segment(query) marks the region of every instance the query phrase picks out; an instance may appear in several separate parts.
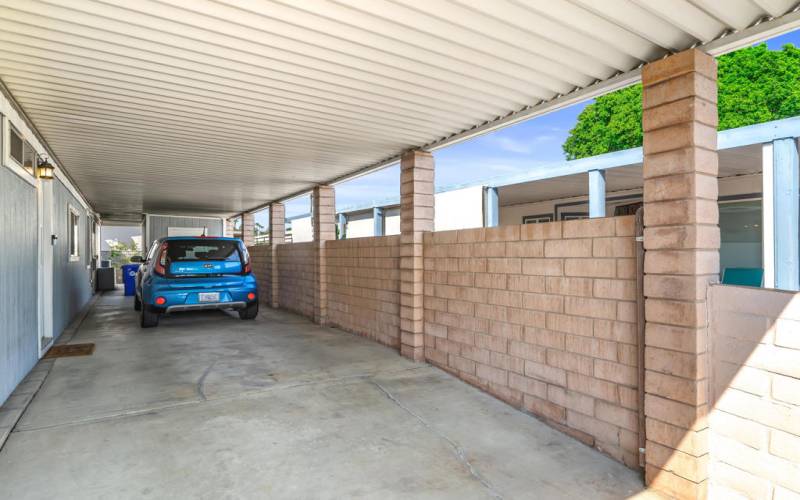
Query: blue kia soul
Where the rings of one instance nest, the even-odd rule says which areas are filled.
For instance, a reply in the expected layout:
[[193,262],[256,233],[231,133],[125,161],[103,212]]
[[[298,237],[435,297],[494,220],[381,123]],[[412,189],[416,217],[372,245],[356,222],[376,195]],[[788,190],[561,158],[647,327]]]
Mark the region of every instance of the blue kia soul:
[[130,260],[143,262],[136,276],[135,309],[140,312],[140,324],[142,328],[157,327],[160,314],[181,311],[216,309],[236,309],[241,319],[254,319],[258,313],[258,293],[256,280],[253,276],[248,252],[241,240],[234,238],[204,237],[166,237],[155,241],[144,259],[140,257]]

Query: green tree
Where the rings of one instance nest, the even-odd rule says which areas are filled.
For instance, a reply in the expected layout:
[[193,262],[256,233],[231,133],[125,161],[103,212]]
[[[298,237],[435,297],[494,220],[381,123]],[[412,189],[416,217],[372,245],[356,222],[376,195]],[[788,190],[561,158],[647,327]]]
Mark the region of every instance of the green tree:
[[130,261],[130,257],[136,255],[140,255],[141,251],[134,240],[127,244],[126,243],[117,241],[109,244],[110,246],[110,251],[109,258],[112,267],[118,267],[124,264],[128,264]]
[[[770,51],[764,43],[718,57],[718,97],[719,131],[800,115],[800,50],[792,45],[785,45],[780,51]],[[641,116],[641,85],[636,85],[599,97],[582,111],[576,123],[562,147],[567,159],[576,159],[641,146],[642,142]]]

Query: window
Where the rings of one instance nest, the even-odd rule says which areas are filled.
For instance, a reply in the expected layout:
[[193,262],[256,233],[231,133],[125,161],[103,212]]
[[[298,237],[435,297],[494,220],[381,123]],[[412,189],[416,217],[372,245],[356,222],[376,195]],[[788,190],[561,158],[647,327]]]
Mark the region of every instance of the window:
[[69,257],[70,261],[75,261],[79,260],[79,230],[80,216],[79,212],[70,206],[68,212],[68,239]]
[[29,143],[23,139],[20,133],[11,126],[9,132],[10,157],[34,178],[36,175],[36,163],[37,156],[35,151]]
[[737,268],[758,269],[763,269],[762,254],[762,200],[721,200],[719,204],[719,223],[721,240],[720,251],[720,269],[723,273],[727,269]]
[[552,222],[553,218],[552,214],[541,214],[539,215],[531,215],[523,216],[522,221],[523,224],[531,224]]
[[157,241],[154,241],[151,245],[151,247],[147,254],[146,258],[147,262],[155,258],[155,255],[157,250],[159,246]]
[[36,177],[36,160],[37,156],[32,146],[25,140],[23,147],[23,159],[22,166],[31,176]]
[[171,262],[192,261],[231,261],[236,262],[241,260],[237,242],[229,240],[170,240],[167,249],[167,256]]
[[9,130],[10,141],[9,142],[10,149],[9,153],[11,158],[16,161],[19,165],[23,165],[23,158],[24,142],[20,134],[12,127],[10,127]]

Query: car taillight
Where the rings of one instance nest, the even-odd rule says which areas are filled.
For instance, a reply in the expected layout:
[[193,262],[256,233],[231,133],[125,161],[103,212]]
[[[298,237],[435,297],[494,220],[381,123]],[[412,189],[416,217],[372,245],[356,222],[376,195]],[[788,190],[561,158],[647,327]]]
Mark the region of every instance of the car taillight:
[[154,272],[162,276],[166,276],[166,260],[168,244],[167,242],[163,242],[161,246],[157,255],[155,262],[154,268]]
[[254,300],[256,297],[255,293],[251,292],[247,295],[248,300]]
[[240,248],[243,261],[244,264],[243,269],[243,274],[249,274],[252,270],[250,260],[249,253],[246,247],[242,245]]
[[166,302],[166,298],[158,296],[155,300],[156,305],[164,305]]

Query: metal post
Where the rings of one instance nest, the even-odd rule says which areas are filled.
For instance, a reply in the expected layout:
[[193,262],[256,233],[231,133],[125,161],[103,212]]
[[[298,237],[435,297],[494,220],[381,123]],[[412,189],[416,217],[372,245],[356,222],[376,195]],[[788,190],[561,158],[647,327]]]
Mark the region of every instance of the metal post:
[[373,234],[375,236],[383,236],[385,231],[384,226],[385,211],[383,207],[373,207],[373,223],[374,227]]
[[797,145],[795,138],[777,139],[773,143],[773,195],[775,287],[787,290],[800,290],[800,169]]
[[601,218],[606,216],[606,182],[604,170],[592,170],[588,172],[589,176],[589,214],[590,218]]
[[484,187],[484,227],[497,227],[499,224],[499,193],[497,187]]

